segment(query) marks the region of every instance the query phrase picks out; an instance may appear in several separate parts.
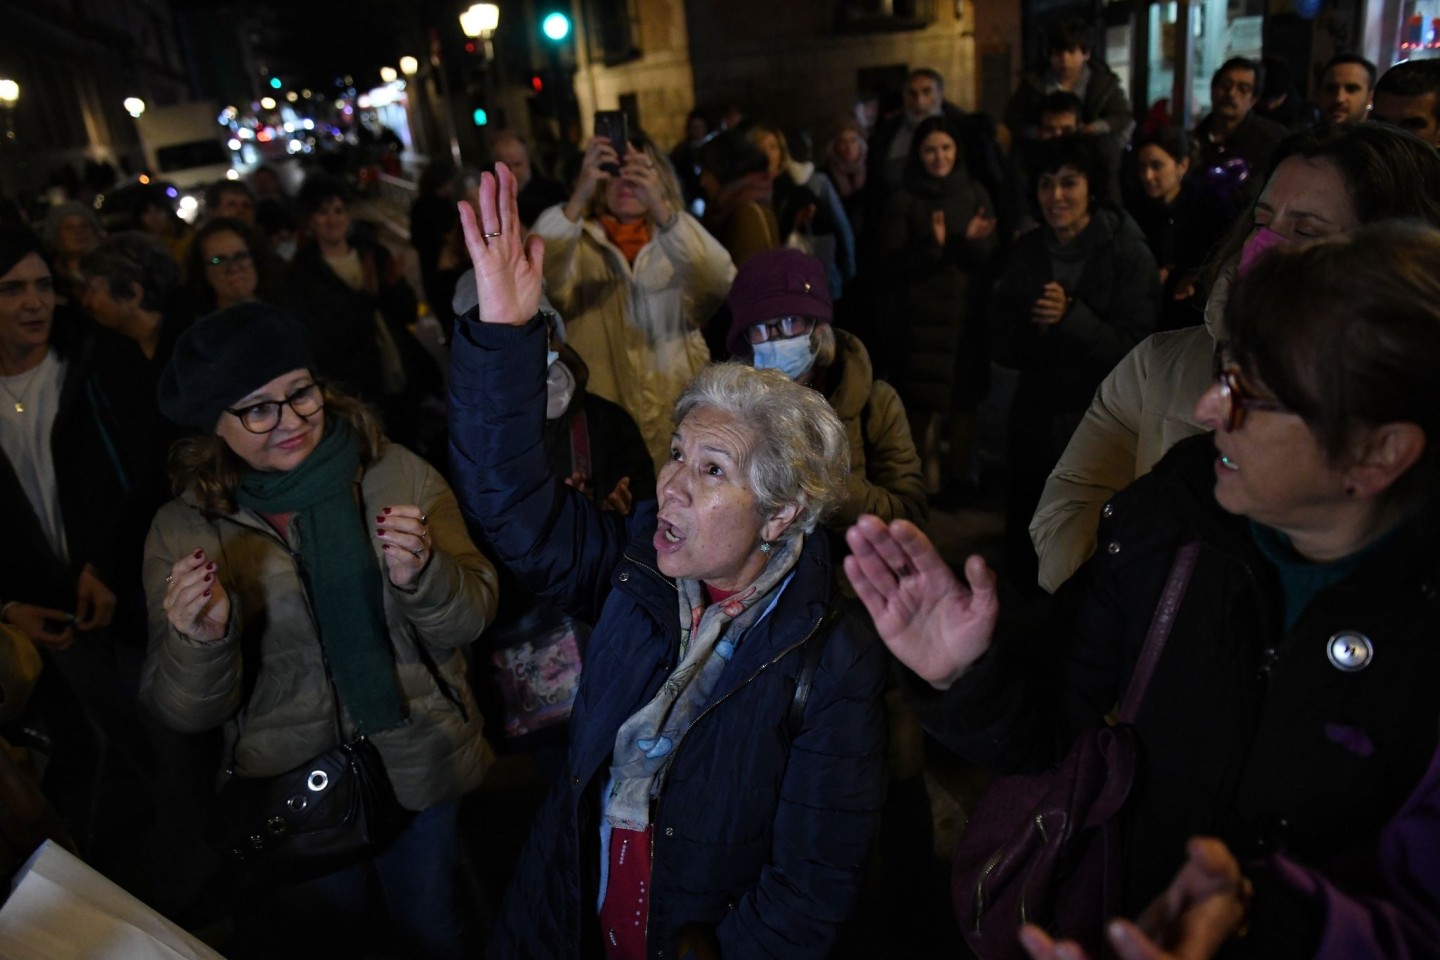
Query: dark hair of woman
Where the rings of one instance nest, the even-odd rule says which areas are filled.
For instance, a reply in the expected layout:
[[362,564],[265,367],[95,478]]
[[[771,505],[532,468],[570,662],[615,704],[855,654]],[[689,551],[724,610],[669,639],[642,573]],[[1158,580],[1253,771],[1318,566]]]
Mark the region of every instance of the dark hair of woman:
[[965,170],[965,159],[962,137],[957,127],[949,118],[942,115],[927,118],[917,125],[912,138],[907,164],[907,175],[915,175],[926,176],[921,158],[921,148],[925,140],[932,134],[938,132],[947,136],[954,142],[956,151],[955,170]]
[[[169,469],[173,491],[178,496],[188,490],[193,490],[202,512],[208,519],[237,511],[236,492],[248,468],[221,438],[212,432],[182,438],[172,446],[169,457]],[[324,389],[324,411],[326,416],[343,420],[353,428],[360,441],[360,464],[363,469],[376,461],[383,451],[386,442],[379,419],[358,399],[334,390],[327,385]]]
[[734,130],[725,130],[714,136],[701,147],[697,159],[701,168],[712,173],[721,184],[731,183],[749,174],[768,170],[768,159],[763,151],[752,143],[744,134]]
[[[1418,219],[1440,228],[1440,156],[1434,148],[1409,132],[1380,123],[1325,124],[1289,136],[1277,146],[1260,189],[1286,159],[1324,160],[1334,165],[1346,184],[1359,223],[1398,218]],[[1253,227],[1254,204],[1236,221],[1205,270],[1208,287],[1222,269],[1238,256]]]
[[341,178],[322,173],[315,173],[306,177],[297,195],[296,206],[302,219],[307,218],[316,212],[326,202],[332,199],[338,199],[347,204],[351,201],[351,189]]
[[1131,153],[1137,156],[1141,149],[1147,146],[1155,146],[1162,150],[1177,163],[1188,160],[1194,160],[1193,143],[1187,131],[1177,126],[1160,126],[1146,131],[1136,136],[1131,145]]
[[167,249],[155,237],[136,231],[129,231],[109,237],[81,259],[80,270],[88,278],[100,278],[106,280],[111,296],[128,299],[132,293],[132,284],[141,287],[139,308],[149,311],[162,311],[181,281],[180,267]]
[[272,275],[272,257],[268,255],[268,246],[257,229],[233,218],[216,218],[208,220],[195,234],[188,248],[185,266],[185,280],[207,311],[215,308],[215,296],[206,279],[203,251],[205,240],[222,233],[233,233],[241,239],[250,255],[258,278],[256,297],[262,301],[274,303],[279,302],[278,278]]
[[22,260],[32,254],[38,256],[49,265],[49,257],[39,236],[26,225],[6,225],[0,228],[0,275],[8,273]]
[[1302,415],[1332,461],[1351,455],[1355,427],[1398,422],[1416,423],[1428,439],[1422,459],[1386,494],[1396,501],[1433,493],[1440,476],[1440,405],[1435,388],[1435,372],[1440,365],[1440,232],[1425,224],[1387,220],[1316,244],[1280,247],[1264,258],[1232,290],[1226,313],[1231,348],[1240,368],[1260,380],[1286,408]]
[[[1108,163],[1094,137],[1078,134],[1039,141],[1034,152],[1034,160],[1029,173],[1031,183],[1037,183],[1042,175],[1058,173],[1061,168],[1068,166],[1085,176],[1092,205],[1108,200],[1110,177]],[[1035,196],[1028,198],[1033,203],[1037,202]]]

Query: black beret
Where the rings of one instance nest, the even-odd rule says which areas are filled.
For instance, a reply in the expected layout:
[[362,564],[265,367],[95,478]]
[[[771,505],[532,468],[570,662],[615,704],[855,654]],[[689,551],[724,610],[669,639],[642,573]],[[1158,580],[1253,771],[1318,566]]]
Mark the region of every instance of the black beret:
[[302,323],[280,309],[250,300],[224,309],[200,319],[178,338],[171,358],[161,376],[157,394],[160,411],[173,422],[209,433],[213,431],[222,413],[248,395],[277,377],[297,369],[314,369],[314,361]]

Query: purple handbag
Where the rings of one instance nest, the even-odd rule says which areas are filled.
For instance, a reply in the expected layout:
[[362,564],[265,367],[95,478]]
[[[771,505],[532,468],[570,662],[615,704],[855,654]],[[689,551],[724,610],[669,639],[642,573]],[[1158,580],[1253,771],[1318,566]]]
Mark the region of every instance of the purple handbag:
[[952,891],[958,924],[970,947],[981,960],[1026,960],[1017,935],[1020,924],[1036,923],[1054,935],[1075,940],[1095,958],[1109,953],[1102,949],[1104,923],[1116,913],[1119,889],[1119,839],[1116,818],[1131,790],[1136,768],[1136,745],[1131,725],[1169,634],[1195,564],[1199,546],[1191,542],[1178,551],[1114,725],[1100,725],[1082,732],[1060,764],[1043,774],[999,776],[981,796],[958,845],[953,862]]

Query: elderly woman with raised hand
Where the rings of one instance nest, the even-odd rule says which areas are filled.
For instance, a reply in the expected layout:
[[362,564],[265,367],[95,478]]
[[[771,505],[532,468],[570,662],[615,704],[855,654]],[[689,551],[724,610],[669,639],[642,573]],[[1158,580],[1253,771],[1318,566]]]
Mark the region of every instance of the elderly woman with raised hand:
[[825,523],[840,533],[866,512],[887,520],[905,518],[922,524],[928,515],[921,464],[899,396],[891,385],[875,378],[869,354],[857,336],[832,327],[832,303],[826,284],[826,270],[818,259],[796,250],[782,249],[759,254],[740,269],[728,297],[732,323],[727,345],[733,358],[747,359],[758,369],[776,369],[792,379],[818,390],[830,403],[846,429],[850,466],[846,497]]
[[1240,219],[1214,259],[1219,268],[1208,295],[1204,326],[1156,334],[1137,344],[1103,380],[1047,482],[1028,530],[1039,557],[1039,585],[1053,592],[1093,553],[1102,507],[1110,497],[1147,471],[1179,440],[1203,431],[1187,399],[1209,380],[1216,345],[1225,339],[1224,306],[1229,283],[1272,245],[1333,235],[1382,218],[1416,218],[1440,227],[1440,157],[1426,142],[1380,123],[1321,127],[1286,138],[1275,152],[1273,169],[1250,214]]
[[[997,611],[993,577],[977,556],[966,563],[970,589],[959,585],[917,530],[868,518],[852,529],[846,568],[892,651],[910,668],[922,721],[961,753],[994,768],[1045,770],[1082,727],[1101,723],[1126,689],[1165,588],[1172,623],[1133,725],[1139,755],[1136,780],[1119,815],[1123,909],[1131,916],[1163,892],[1165,903],[1109,930],[1120,957],[1158,957],[1154,943],[1185,957],[1209,957],[1234,933],[1225,957],[1431,957],[1440,938],[1440,883],[1433,852],[1440,848],[1439,645],[1435,644],[1440,401],[1434,373],[1440,361],[1440,232],[1389,222],[1311,245],[1275,250],[1236,285],[1225,316],[1231,341],[1194,413],[1211,434],[1180,441],[1152,471],[1114,498],[1100,529],[1106,546],[1061,592],[1072,614],[1058,650],[1056,687],[1010,638],[991,639]],[[1032,927],[1021,938],[1036,958],[1073,957]],[[1098,917],[1093,928],[1057,931],[1096,948],[1103,938]],[[1179,558],[1198,545],[1186,583]]]
[[710,358],[701,330],[720,305],[734,275],[734,266],[724,249],[684,208],[676,180],[667,160],[644,135],[632,134],[632,144],[614,144],[599,136],[589,143],[569,201],[542,212],[532,228],[546,243],[545,279],[547,295],[567,322],[568,341],[590,368],[590,392],[622,406],[637,421],[658,470],[668,457],[671,407],[684,386]]
[[254,914],[239,925],[258,955],[289,955],[299,941],[340,952],[369,933],[364,923],[374,887],[412,957],[463,957],[464,916],[457,903],[458,800],[481,781],[491,759],[467,682],[464,648],[482,632],[495,610],[495,572],[467,537],[457,504],[443,478],[410,451],[386,441],[366,408],[318,382],[302,325],[272,307],[248,302],[205,317],[181,338],[160,386],[160,403],[168,417],[200,433],[177,444],[172,460],[179,497],[159,510],[146,545],[144,573],[150,611],[150,636],[141,697],[164,723],[192,732],[226,725],[235,777],[273,777],[361,735],[373,742],[400,805],[414,814],[394,839],[359,862],[309,881],[254,890]]
[[817,522],[845,493],[846,435],[822,396],[777,373],[730,364],[706,368],[677,401],[670,456],[656,483],[659,502],[639,503],[631,517],[602,512],[544,467],[545,329],[538,308],[542,243],[520,236],[513,178],[503,166],[482,178],[478,219],[462,206],[462,223],[476,270],[480,310],[462,320],[452,353],[452,452],[468,514],[527,585],[595,624],[574,709],[568,773],[543,806],[491,942],[494,956],[679,957],[682,942],[711,941],[727,956],[820,957],[829,954],[854,903],[884,787],[883,728],[878,697],[884,678],[884,655],[867,624],[834,601],[828,539],[813,534]]

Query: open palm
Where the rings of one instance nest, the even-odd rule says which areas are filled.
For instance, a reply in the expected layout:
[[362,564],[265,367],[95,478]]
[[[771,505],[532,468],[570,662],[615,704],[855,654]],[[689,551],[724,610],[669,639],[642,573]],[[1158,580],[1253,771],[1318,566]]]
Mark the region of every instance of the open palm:
[[844,560],[844,571],[870,614],[881,637],[893,654],[916,674],[937,688],[947,688],[989,648],[999,610],[995,576],[980,556],[970,556],[964,569],[971,586],[960,584],[926,536],[909,521],[897,520],[888,525],[872,515],[863,515],[845,535],[852,554]]
[[536,235],[525,237],[518,212],[516,180],[506,165],[497,162],[495,173],[482,173],[477,194],[478,213],[467,203],[459,203],[459,214],[466,247],[474,268],[480,318],[483,322],[516,325],[526,323],[537,311],[542,287],[543,241]]

